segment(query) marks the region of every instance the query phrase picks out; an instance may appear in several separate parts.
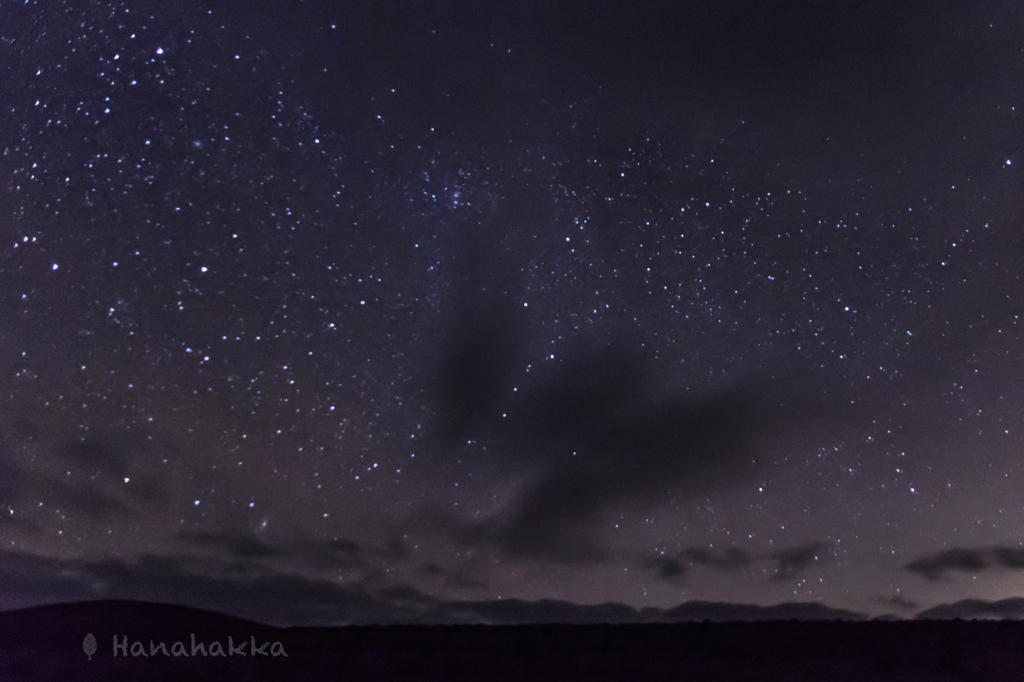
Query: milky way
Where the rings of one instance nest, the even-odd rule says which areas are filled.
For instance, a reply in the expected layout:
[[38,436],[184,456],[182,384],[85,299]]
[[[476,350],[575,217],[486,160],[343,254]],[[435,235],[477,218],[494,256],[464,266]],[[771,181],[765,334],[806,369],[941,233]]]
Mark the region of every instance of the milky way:
[[454,10],[443,3],[264,3],[32,3],[10,6],[0,33],[0,202],[0,572],[0,606],[123,595],[255,612],[259,589],[292,590],[292,610],[258,614],[291,622],[383,618],[386,609],[511,599],[670,608],[688,600],[759,604],[810,602],[871,615],[914,612],[959,598],[998,599],[1019,595],[1024,385],[1022,251],[1021,15],[1008,1],[965,8],[733,4],[595,6],[582,14],[529,4]]

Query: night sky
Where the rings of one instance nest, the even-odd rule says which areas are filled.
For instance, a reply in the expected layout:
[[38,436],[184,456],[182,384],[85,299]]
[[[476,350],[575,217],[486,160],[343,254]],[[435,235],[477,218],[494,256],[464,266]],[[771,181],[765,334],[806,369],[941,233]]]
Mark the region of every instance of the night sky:
[[198,605],[289,623],[493,619],[528,621],[556,609],[594,619],[657,613],[691,600],[763,606],[802,601],[863,614],[907,616],[970,597],[985,603],[1024,595],[1024,126],[1024,11],[1018,2],[577,2],[401,2],[6,0],[0,15],[0,608],[85,599],[130,598]]

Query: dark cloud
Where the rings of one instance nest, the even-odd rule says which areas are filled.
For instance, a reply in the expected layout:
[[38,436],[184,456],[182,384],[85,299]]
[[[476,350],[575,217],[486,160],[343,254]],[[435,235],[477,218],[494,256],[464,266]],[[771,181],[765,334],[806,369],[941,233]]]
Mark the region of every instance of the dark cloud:
[[398,584],[379,589],[375,592],[379,596],[391,600],[396,603],[414,603],[418,605],[431,604],[435,603],[436,599],[417,590],[408,585]]
[[690,548],[672,555],[661,555],[643,558],[640,563],[647,569],[655,570],[657,577],[676,584],[681,583],[689,570],[688,564],[729,571],[747,567],[752,563],[752,558],[748,553],[738,548],[731,548],[725,551],[721,556],[717,556],[701,548]]
[[785,603],[772,606],[761,606],[750,604],[724,603],[700,601],[690,601],[665,611],[660,615],[659,620],[674,622],[707,620],[715,622],[785,620],[797,619],[805,621],[822,620],[863,620],[867,618],[864,614],[841,609],[831,608],[818,603]]
[[381,576],[386,574],[385,565],[401,560],[404,556],[404,547],[394,541],[383,547],[369,548],[346,538],[337,538],[324,542],[311,542],[305,541],[288,544],[271,544],[256,535],[243,533],[216,533],[199,531],[174,534],[171,538],[180,545],[196,550],[204,550],[200,556],[206,564],[217,567],[233,575],[268,574],[272,571],[265,562],[269,560],[298,560],[319,571],[331,571],[344,570],[347,577],[366,580],[371,576]]
[[25,534],[37,536],[41,534],[42,530],[39,524],[29,519],[22,518],[20,515],[14,515],[0,511],[0,528],[5,528]]
[[213,548],[225,552],[227,556],[237,559],[251,560],[273,558],[283,556],[287,553],[271,546],[252,536],[232,535],[202,532],[188,532],[175,535],[174,539],[194,547]]
[[444,587],[457,590],[477,590],[488,588],[488,582],[474,578],[461,573],[451,573],[444,578],[443,585]]
[[828,546],[822,543],[814,542],[779,551],[772,554],[772,558],[779,562],[773,580],[784,580],[792,577],[809,567],[829,553]]
[[641,611],[621,603],[583,605],[557,600],[526,601],[517,599],[467,601],[440,599],[403,584],[393,584],[369,590],[365,582],[341,584],[272,572],[233,576],[220,571],[209,576],[197,570],[193,560],[183,556],[143,555],[132,561],[110,559],[102,561],[60,560],[19,552],[0,552],[0,581],[5,587],[0,608],[8,609],[43,603],[114,599],[180,604],[239,616],[274,625],[318,625],[414,623],[619,623],[697,620],[864,619],[862,614],[825,607],[815,603],[795,603],[767,607],[708,602],[688,602],[669,610],[647,608]]
[[652,563],[651,567],[656,569],[658,578],[672,582],[680,582],[685,576],[687,569],[682,563],[675,559],[667,558],[663,558]]
[[940,605],[924,610],[915,617],[922,620],[937,619],[977,619],[988,618],[1024,620],[1024,598],[1016,597],[992,602],[972,599],[964,600],[951,604]]
[[[472,225],[452,228],[458,266],[450,277],[437,342],[422,348],[424,366],[432,367],[425,389],[436,416],[423,447],[436,474],[468,468],[491,480],[504,478],[525,482],[514,500],[496,516],[475,523],[448,518],[440,524],[465,543],[492,543],[508,556],[571,563],[599,562],[608,556],[591,532],[604,515],[624,504],[654,505],[669,497],[707,493],[744,481],[758,470],[757,456],[779,435],[795,427],[833,418],[837,406],[807,399],[818,380],[811,376],[761,377],[740,368],[731,382],[701,395],[682,390],[687,380],[676,381],[646,349],[631,320],[610,323],[600,340],[579,336],[544,349],[555,356],[554,361],[537,363],[530,339],[536,338],[534,307],[524,306],[521,263],[508,256],[513,243],[518,253],[531,253],[536,227],[548,221],[554,208],[537,180],[525,175],[510,181],[500,211],[488,211]],[[435,507],[449,507],[446,500],[435,500]]]
[[[680,583],[692,565],[696,565],[723,571],[733,571],[749,567],[753,564],[755,557],[740,548],[730,548],[719,556],[702,548],[689,548],[672,555],[662,555],[641,558],[640,564],[646,569],[655,571],[658,578],[675,583]],[[793,577],[831,553],[827,544],[817,542],[811,542],[806,544],[774,552],[764,557],[777,563],[773,580],[785,580]]]
[[32,604],[103,599],[121,599],[180,604],[219,611],[277,625],[493,622],[599,622],[603,620],[636,619],[636,610],[622,605],[580,606],[565,602],[547,601],[534,603],[517,600],[477,601],[449,601],[430,596],[402,583],[368,590],[365,582],[344,585],[277,573],[232,577],[221,571],[209,576],[198,571],[187,557],[142,556],[134,561],[109,560],[94,562],[79,560],[62,561],[20,552],[0,552],[0,581],[5,585],[3,608],[18,608]]
[[0,609],[7,610],[26,607],[37,604],[84,600],[89,598],[89,591],[79,562],[65,562],[24,552],[8,551],[0,551],[0,581],[4,586],[4,590],[0,591]]
[[0,446],[0,496],[7,500],[12,500],[24,490],[27,484],[28,478],[27,474],[13,462],[10,452],[6,447]]
[[997,563],[1007,568],[1018,569],[1024,568],[1024,549],[1015,548],[1000,547],[993,549],[993,555]]
[[952,549],[941,553],[925,556],[906,564],[904,568],[920,575],[930,580],[939,580],[947,571],[975,572],[983,570],[989,565],[983,550],[960,549]]
[[748,553],[738,548],[731,548],[725,551],[721,557],[717,557],[702,549],[694,548],[683,551],[681,555],[685,559],[697,564],[728,570],[750,566],[751,558]]
[[905,569],[918,574],[932,581],[942,578],[947,572],[956,571],[974,573],[993,568],[1024,569],[1024,550],[1017,547],[996,546],[989,548],[954,548],[938,554],[925,555],[905,565]]
[[231,575],[218,569],[208,576],[188,557],[147,555],[131,561],[115,559],[92,562],[81,560],[62,561],[20,552],[0,552],[0,583],[5,585],[4,603],[21,604],[102,599],[125,599],[187,605],[245,617],[270,624],[388,623],[415,620],[416,611],[366,590],[274,572]]
[[58,476],[33,475],[29,478],[38,479],[32,482],[41,485],[44,500],[49,505],[81,514],[93,520],[104,521],[120,516],[130,515],[131,507],[123,501],[105,492],[96,484],[90,481],[82,482],[69,482]]
[[444,570],[436,564],[432,563],[425,563],[417,568],[417,572],[423,575],[430,576],[438,576],[444,574]]
[[404,562],[408,557],[408,550],[398,533],[392,533],[387,541],[381,546],[358,542],[347,538],[336,538],[323,542],[311,542],[307,541],[279,547],[279,549],[299,558],[307,565],[315,569],[331,571],[343,570],[347,578],[359,577],[364,580],[378,581],[387,575],[387,568]]
[[569,564],[582,564],[603,562],[609,559],[610,554],[600,546],[588,527],[591,520],[584,512],[593,506],[601,504],[599,499],[600,491],[589,483],[580,482],[573,486],[574,501],[566,501],[558,481],[551,482],[528,491],[517,500],[517,508],[511,515],[475,524],[460,524],[456,532],[456,538],[469,545],[485,543],[494,545],[510,558],[521,559],[537,559]]
[[375,552],[388,561],[400,561],[409,557],[409,550],[407,545],[400,532],[396,530],[390,533],[387,539],[386,545]]
[[328,550],[345,554],[358,554],[362,549],[360,545],[350,540],[336,538],[326,543]]
[[304,548],[302,558],[305,564],[314,569],[331,571],[338,570],[370,570],[374,569],[374,564],[361,555],[347,552],[330,551],[318,545],[312,545]]
[[188,558],[174,555],[168,555],[148,553],[143,553],[137,558],[136,565],[140,573],[151,576],[162,575],[172,575],[181,573],[187,571],[189,566],[194,567],[194,562]]
[[548,369],[538,368],[499,409],[504,416],[494,420],[493,431],[499,438],[488,450],[488,458],[474,463],[530,481],[511,506],[500,516],[462,530],[463,540],[492,542],[510,556],[570,562],[599,561],[605,554],[587,533],[603,515],[624,503],[654,504],[669,494],[705,492],[745,480],[757,469],[752,443],[770,441],[770,434],[812,416],[812,407],[799,404],[780,384],[739,386],[714,395],[693,398],[673,393],[656,367],[628,344],[615,344],[602,348],[577,348],[566,353],[562,362]]
[[128,472],[128,468],[125,454],[118,448],[107,443],[92,439],[71,442],[60,450],[60,454],[70,462],[78,466],[95,468],[108,475],[118,478],[124,477]]
[[[517,300],[521,287],[501,244],[507,244],[523,226],[516,222],[530,218],[513,209],[532,202],[505,201],[509,212],[498,225],[493,219],[452,231],[455,250],[461,254],[452,282],[444,329],[438,336],[440,345],[426,348],[425,366],[433,367],[429,392],[436,406],[438,416],[435,427],[440,449],[446,451],[474,436],[480,426],[494,419],[497,407],[504,393],[511,388],[508,384],[527,341],[522,306]],[[520,194],[529,183],[519,182]]]
[[76,517],[108,524],[112,519],[138,516],[141,504],[153,510],[155,503],[167,501],[165,486],[154,476],[130,472],[125,451],[100,439],[90,439],[59,444],[43,441],[31,445],[34,453],[31,465],[12,456],[10,443],[0,444],[0,498],[20,509],[21,517],[13,523],[27,532],[39,527],[38,519],[25,518],[25,507],[37,509],[40,502],[49,510],[60,510],[65,517]]
[[918,608],[919,604],[900,595],[889,597],[880,597],[879,601],[900,610],[907,611],[911,611]]
[[144,503],[153,503],[166,502],[168,498],[166,494],[165,487],[155,478],[148,476],[133,475],[128,483],[122,486],[128,497],[134,501]]

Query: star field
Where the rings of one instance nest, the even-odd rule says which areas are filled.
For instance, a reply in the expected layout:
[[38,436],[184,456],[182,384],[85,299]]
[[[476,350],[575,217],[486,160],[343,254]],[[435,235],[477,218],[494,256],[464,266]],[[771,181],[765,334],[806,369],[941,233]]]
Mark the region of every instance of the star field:
[[871,615],[914,611],[967,597],[990,600],[1019,595],[1024,378],[1021,217],[1021,16],[1008,2],[966,9],[854,7],[644,4],[632,10],[599,4],[579,15],[533,5],[453,11],[442,3],[334,7],[330,4],[93,2],[13,5],[0,35],[0,205],[0,565],[14,587],[0,591],[4,606],[131,592],[191,600],[175,581],[291,580],[322,596],[323,585],[392,600],[557,599],[666,609],[688,600],[765,604],[807,600]]

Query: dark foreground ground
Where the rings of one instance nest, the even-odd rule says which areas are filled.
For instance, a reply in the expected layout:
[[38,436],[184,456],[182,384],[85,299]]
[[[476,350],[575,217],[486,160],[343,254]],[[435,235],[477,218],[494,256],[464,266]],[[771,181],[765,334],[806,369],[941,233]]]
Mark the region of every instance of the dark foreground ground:
[[0,680],[120,681],[247,680],[526,680],[747,680],[1024,680],[1024,622],[1002,621],[801,622],[651,624],[647,625],[485,626],[400,626],[279,629],[193,609],[127,602],[93,602],[0,613]]

